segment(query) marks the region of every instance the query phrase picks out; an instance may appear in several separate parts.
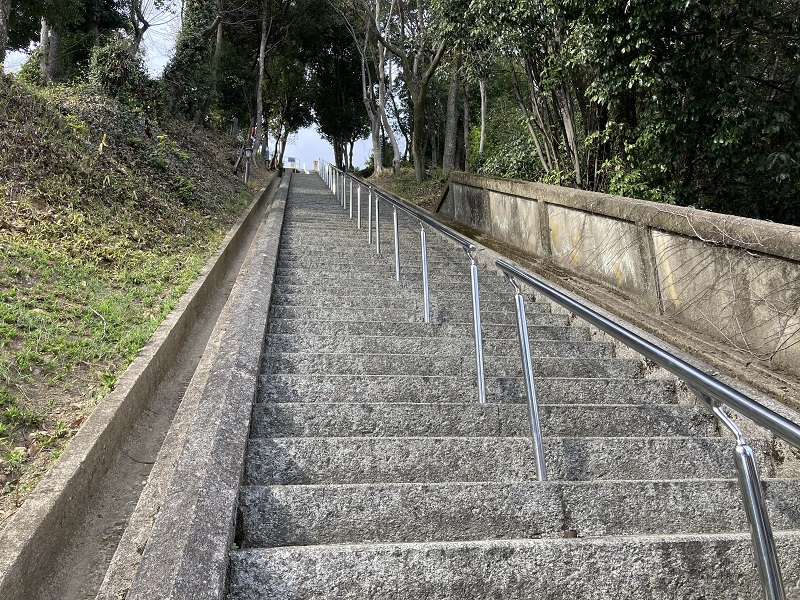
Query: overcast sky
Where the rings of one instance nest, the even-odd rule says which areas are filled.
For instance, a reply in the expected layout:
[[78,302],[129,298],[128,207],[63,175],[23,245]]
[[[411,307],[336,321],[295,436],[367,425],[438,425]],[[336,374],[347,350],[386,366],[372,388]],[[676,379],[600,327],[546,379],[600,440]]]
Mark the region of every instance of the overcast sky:
[[[143,42],[145,63],[148,71],[153,77],[160,77],[166,64],[172,56],[180,21],[178,17],[162,18],[146,32]],[[314,124],[290,137],[284,156],[296,158],[300,164],[305,163],[308,169],[313,168],[313,161],[320,159],[333,162],[333,150],[331,145],[320,137]],[[371,145],[367,139],[356,142],[353,157],[354,165],[358,168],[364,168],[371,153]],[[4,65],[5,72],[17,72],[29,56],[24,52],[9,52]],[[274,148],[274,140],[270,140],[270,148]]]

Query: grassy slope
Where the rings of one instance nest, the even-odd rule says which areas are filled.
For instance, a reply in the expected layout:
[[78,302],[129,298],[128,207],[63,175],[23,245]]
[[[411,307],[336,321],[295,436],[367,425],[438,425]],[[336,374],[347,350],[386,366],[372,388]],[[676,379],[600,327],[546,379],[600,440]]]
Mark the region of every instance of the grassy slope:
[[385,170],[379,175],[372,175],[368,181],[385,189],[399,196],[415,203],[430,211],[435,211],[438,205],[447,182],[448,177],[438,170],[432,172],[427,179],[420,183],[416,181],[413,168],[403,168],[398,176],[394,175],[391,168]]
[[31,89],[9,76],[0,76],[0,367],[0,523],[11,513],[57,456],[86,415],[110,388],[193,279],[252,196],[231,174],[229,158],[234,152],[201,130],[192,133],[186,125],[151,126],[149,136],[142,116],[85,89]]

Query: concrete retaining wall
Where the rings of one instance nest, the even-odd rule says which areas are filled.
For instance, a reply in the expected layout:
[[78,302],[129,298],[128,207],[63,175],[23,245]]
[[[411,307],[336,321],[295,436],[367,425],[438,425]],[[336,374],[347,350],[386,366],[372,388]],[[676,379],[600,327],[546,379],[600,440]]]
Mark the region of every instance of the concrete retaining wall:
[[659,313],[668,316],[798,375],[800,370],[800,228],[785,225],[549,185],[455,173],[438,211],[535,257],[542,258],[559,267],[610,286]]

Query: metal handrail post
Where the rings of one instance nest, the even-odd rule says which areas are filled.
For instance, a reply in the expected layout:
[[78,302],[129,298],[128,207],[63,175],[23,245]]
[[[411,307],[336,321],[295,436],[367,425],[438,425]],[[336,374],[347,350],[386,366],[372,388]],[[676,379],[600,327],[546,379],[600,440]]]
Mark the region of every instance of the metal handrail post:
[[529,337],[523,296],[518,285],[513,277],[507,274],[505,275],[514,288],[514,294],[518,329],[518,335],[528,406],[530,428],[536,466],[538,481],[547,481],[547,476],[537,398],[531,358]]
[[424,323],[430,323],[430,306],[429,289],[428,268],[427,253],[426,232],[423,224],[420,221],[421,241],[422,267],[423,295],[424,307]]
[[477,262],[473,254],[475,247],[473,246],[465,250],[470,260],[470,268],[473,310],[474,337],[475,343],[477,373],[478,395],[479,403],[486,404],[486,398],[484,364],[482,342],[481,320],[480,311]]
[[375,194],[375,254],[381,254],[381,210],[379,202],[380,201],[380,197],[376,191]]
[[357,227],[360,231],[361,227],[361,187],[360,182],[357,186]]
[[399,236],[398,215],[396,206],[393,206],[393,228],[394,238],[395,260],[396,281],[401,281],[400,264],[400,255]]
[[379,212],[379,194],[375,193],[375,230],[376,250],[376,254],[380,255],[380,235]]
[[735,451],[735,461],[745,509],[750,527],[751,537],[759,576],[765,600],[786,600],[781,571],[776,551],[775,544],[753,451],[748,444],[737,444]]
[[511,274],[521,281],[589,323],[613,337],[684,381],[693,388],[707,395],[716,401],[748,418],[800,450],[800,425],[795,423],[682,360],[569,297],[504,260],[498,260],[494,263],[503,271]]
[[351,175],[349,178],[350,183],[349,188],[349,218],[353,220],[353,178]]
[[689,390],[710,408],[715,415],[735,436],[737,444],[734,453],[734,461],[745,511],[750,529],[751,537],[758,574],[765,600],[786,600],[781,571],[757,465],[753,451],[739,428],[720,404],[707,394],[690,385]]
[[373,192],[372,187],[369,187],[368,200],[368,244],[371,245],[372,243],[372,198]]

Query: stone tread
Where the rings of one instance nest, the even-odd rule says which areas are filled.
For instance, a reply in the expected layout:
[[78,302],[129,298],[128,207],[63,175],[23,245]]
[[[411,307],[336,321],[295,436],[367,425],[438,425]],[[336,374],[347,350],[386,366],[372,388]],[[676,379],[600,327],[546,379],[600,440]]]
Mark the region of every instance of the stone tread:
[[[250,436],[255,437],[296,437],[300,436],[345,437],[372,436],[376,437],[429,436],[523,437],[530,435],[527,405],[518,404],[372,403],[257,403],[253,410]],[[653,437],[674,436],[712,436],[718,433],[715,417],[704,407],[689,407],[674,405],[563,405],[543,404],[540,408],[542,431],[544,436]]]
[[[301,334],[269,334],[266,344],[266,354],[315,352],[341,354],[352,353],[359,354],[379,348],[382,353],[393,354],[407,353],[421,355],[460,355],[474,353],[474,340],[473,336],[449,337],[432,337],[349,335],[330,336]],[[530,343],[531,356],[602,358],[612,358],[614,354],[614,345],[607,342],[575,341],[541,338],[538,334]],[[490,355],[501,355],[511,357],[519,353],[519,342],[516,338],[503,339],[492,338],[484,340],[484,353]]]
[[[309,375],[272,374],[262,375],[258,395],[259,402],[350,402],[356,399],[360,402],[465,402],[476,397],[476,383],[457,376],[387,375],[347,375],[315,374]],[[635,404],[663,404],[676,402],[674,381],[662,379],[556,378],[536,378],[537,397],[542,404],[554,403]],[[522,378],[487,377],[486,389],[488,402],[525,402],[525,390]]]
[[[476,365],[474,356],[429,356],[413,354],[385,354],[369,353],[357,354],[317,353],[286,353],[267,355],[262,363],[262,373],[312,374],[316,373],[325,374],[380,375],[390,372],[397,375],[460,375],[470,378],[475,377]],[[592,377],[633,379],[643,376],[643,362],[635,359],[601,358],[537,357],[532,359],[533,371],[538,377]],[[483,355],[486,376],[503,377],[522,377],[522,362],[518,356]]]
[[[239,508],[243,535],[238,541],[241,547],[273,547],[294,545],[360,543],[399,543],[496,539],[563,537],[564,530],[573,530],[582,536],[748,532],[748,525],[741,503],[730,501],[739,497],[738,481],[731,479],[701,480],[572,482],[568,481],[516,482],[392,483],[333,485],[245,486]],[[800,494],[800,481],[770,478],[764,482],[765,496],[773,526],[780,529],[800,530],[800,506],[785,500]]]
[[[414,336],[448,337],[468,335],[472,337],[473,325],[472,321],[460,323],[428,324],[423,322],[422,310],[414,316],[412,321],[404,322],[393,320],[359,321],[353,320],[329,320],[273,318],[268,321],[268,333],[307,333],[311,335],[391,335]],[[529,335],[536,335],[540,337],[554,333],[563,334],[565,339],[583,339],[587,334],[585,328],[576,328],[573,334],[569,326],[569,320],[565,315],[543,314],[529,316],[527,320]],[[482,333],[485,338],[494,337],[507,339],[517,336],[517,324],[490,324],[482,323]]]
[[[252,438],[245,458],[245,484],[276,485],[326,483],[415,482],[442,481],[532,481],[537,478],[530,441],[522,437],[320,437]],[[544,447],[548,476],[552,479],[581,480],[677,479],[690,478],[735,478],[730,439],[674,436],[666,438],[638,437],[603,437],[545,438]],[[762,468],[768,463],[765,450],[756,449],[756,457]]]
[[[298,546],[269,549],[245,549],[232,552],[229,600],[280,598],[284,600],[350,599],[393,600],[400,598],[423,598],[431,600],[484,600],[490,598],[517,600],[580,598],[599,600],[626,600],[657,599],[706,600],[710,598],[762,598],[753,561],[749,534],[737,534],[677,535],[595,538],[377,544]],[[800,571],[800,532],[777,534],[776,547],[785,573]],[[787,579],[787,595],[791,600],[800,597],[800,581]]]

